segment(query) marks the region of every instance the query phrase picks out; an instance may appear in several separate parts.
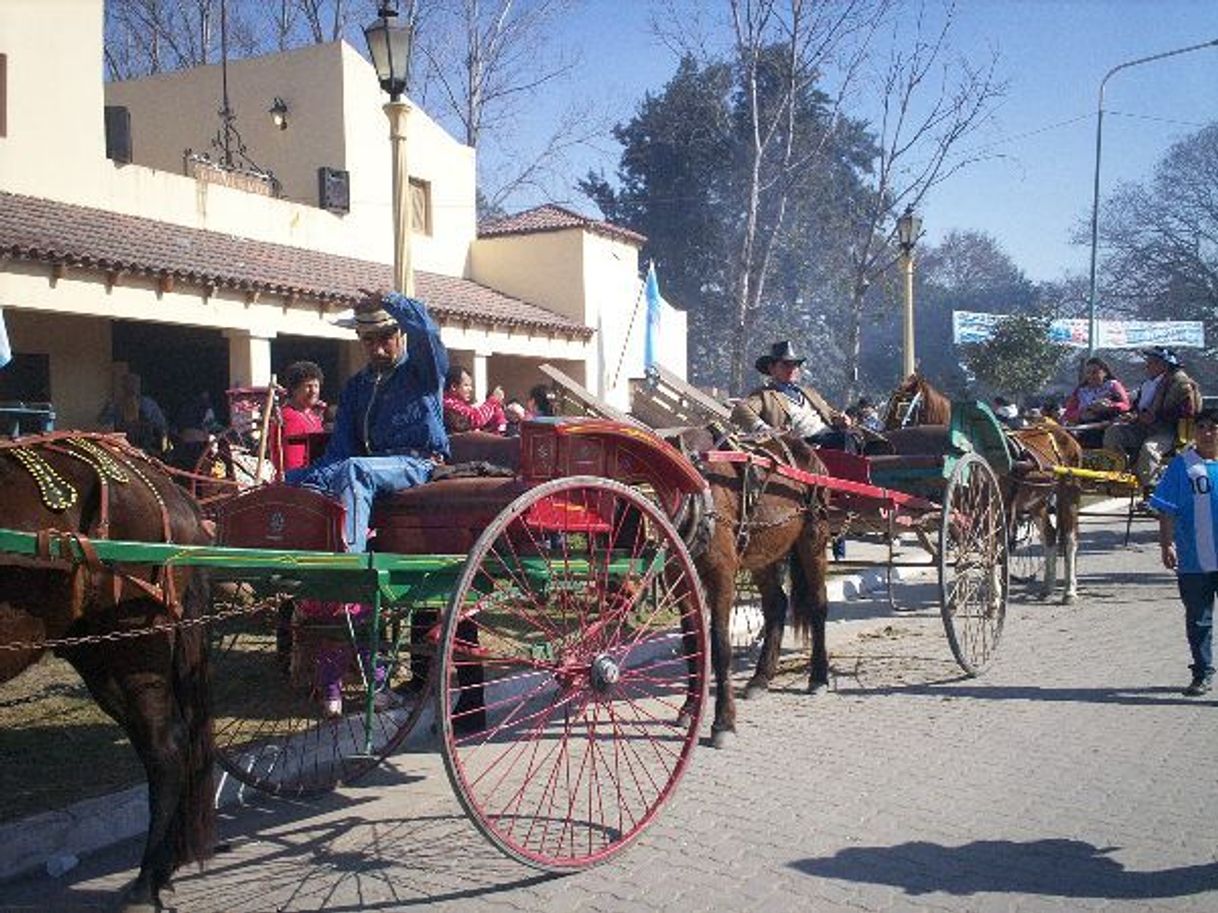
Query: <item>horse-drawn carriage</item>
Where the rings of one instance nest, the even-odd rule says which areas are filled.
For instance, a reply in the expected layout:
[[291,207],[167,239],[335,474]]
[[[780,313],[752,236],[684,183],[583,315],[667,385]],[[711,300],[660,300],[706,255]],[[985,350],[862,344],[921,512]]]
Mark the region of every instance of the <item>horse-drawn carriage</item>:
[[[177,865],[207,853],[201,832],[183,836],[211,815],[203,744],[207,702],[198,695],[210,688],[217,755],[225,771],[253,787],[300,796],[356,779],[373,768],[434,714],[434,724],[451,784],[474,823],[500,850],[542,869],[568,870],[605,860],[635,839],[668,798],[690,759],[706,700],[709,660],[716,675],[715,745],[735,724],[725,626],[738,569],[757,570],[767,602],[767,645],[748,691],[763,690],[773,672],[785,614],[772,616],[775,575],[789,553],[804,570],[792,602],[813,633],[810,687],[826,683],[824,551],[832,515],[913,532],[936,556],[948,639],[963,668],[975,674],[994,656],[1007,597],[1005,525],[982,412],[962,412],[930,454],[912,447],[885,460],[824,463],[783,443],[744,450],[711,443],[681,452],[639,424],[575,417],[526,423],[521,438],[455,437],[453,463],[468,470],[377,503],[371,553],[341,553],[342,508],[310,492],[270,484],[254,488],[217,508],[215,542],[207,542],[201,510],[156,465],[111,436],[60,434],[17,439],[0,447],[0,481],[12,495],[0,513],[0,604],[30,622],[1,638],[18,669],[53,648],[72,661],[145,758],[154,816],[137,891],[156,892]],[[341,665],[342,701],[334,714],[319,714],[312,675],[327,653]],[[164,685],[134,699],[113,666],[133,662]]]
[[[1008,593],[1008,536],[999,477],[1009,472],[1012,463],[998,422],[983,404],[962,402],[948,405],[947,419],[938,424],[890,430],[875,452],[863,457],[823,448],[815,452],[822,469],[810,472],[791,465],[789,460],[728,449],[707,450],[696,455],[699,462],[744,464],[816,487],[827,493],[827,523],[832,536],[859,531],[877,534],[888,547],[889,594],[892,598],[892,571],[901,566],[926,566],[937,570],[941,617],[952,653],[966,674],[978,675],[994,657],[1005,618]],[[732,411],[658,365],[632,388],[633,412],[662,434],[675,436],[689,422],[731,428]],[[594,396],[553,373],[571,407],[595,413],[601,406]],[[892,547],[902,533],[909,533],[930,558],[925,562],[899,561]],[[724,434],[738,446],[742,436]]]
[[[450,780],[473,822],[506,854],[543,869],[568,870],[602,861],[625,847],[647,826],[671,794],[691,756],[706,700],[708,642],[704,594],[678,526],[708,485],[686,459],[653,436],[600,420],[528,422],[520,439],[497,439],[470,456],[473,473],[401,492],[376,507],[376,551],[358,555],[339,551],[342,509],[318,494],[274,485],[258,487],[223,504],[216,522],[219,544],[208,544],[203,513],[163,469],[115,436],[65,433],[20,438],[0,444],[0,482],[7,491],[0,522],[0,678],[12,677],[50,648],[70,659],[104,708],[126,729],[149,774],[152,822],[135,898],[153,898],[178,864],[206,856],[211,810],[208,688],[214,701],[216,754],[226,772],[255,787],[299,796],[355,779],[375,767],[435,708],[435,725]],[[344,702],[339,713],[325,717],[291,667],[324,639],[342,644]],[[340,607],[327,618],[306,621],[286,606],[308,599]],[[203,632],[212,640],[209,674]]]

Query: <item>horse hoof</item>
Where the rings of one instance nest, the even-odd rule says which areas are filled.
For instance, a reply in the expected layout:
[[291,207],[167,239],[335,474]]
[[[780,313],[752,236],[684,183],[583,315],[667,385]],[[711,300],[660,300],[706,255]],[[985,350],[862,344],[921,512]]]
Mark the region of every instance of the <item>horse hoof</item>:
[[828,686],[828,682],[810,680],[806,690],[809,695],[816,695],[825,692]]
[[754,699],[765,694],[768,690],[768,683],[761,680],[751,680],[746,686],[743,695],[743,699],[748,700]]
[[711,742],[712,748],[721,749],[727,747],[731,740],[731,738],[734,734],[733,730],[723,729],[712,731]]
[[1041,601],[1046,601],[1052,596],[1052,591],[1045,589],[1037,591],[1036,598]]
[[1071,605],[1077,602],[1078,598],[1077,594],[1066,592],[1063,596],[1061,601],[1063,605]]

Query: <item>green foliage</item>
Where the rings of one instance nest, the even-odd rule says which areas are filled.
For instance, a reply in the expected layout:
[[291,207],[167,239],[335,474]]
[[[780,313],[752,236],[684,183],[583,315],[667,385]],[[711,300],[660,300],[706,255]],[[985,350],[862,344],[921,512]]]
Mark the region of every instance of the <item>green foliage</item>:
[[[592,172],[578,185],[610,221],[633,228],[649,238],[642,256],[655,260],[668,300],[689,310],[691,376],[696,382],[724,387],[731,376],[734,291],[749,202],[751,125],[740,70],[723,60],[703,63],[686,56],[662,92],[644,97],[632,119],[613,130],[622,150],[615,182]],[[767,147],[757,208],[759,237],[773,242],[771,256],[752,278],[763,281],[765,292],[755,312],[748,314],[748,351],[760,350],[777,338],[796,338],[829,367],[841,363],[840,351],[835,351],[833,318],[840,307],[847,241],[843,226],[876,149],[861,123],[832,114],[828,98],[813,84],[806,84],[796,101],[790,123],[778,118],[783,137]],[[761,118],[770,117],[783,89],[785,60],[781,46],[765,48],[757,78]],[[832,390],[838,379],[820,376],[816,383]],[[784,160],[787,141],[794,151]]]
[[[1100,221],[1104,263],[1100,274],[1102,318],[1114,312],[1158,320],[1204,320],[1210,355],[1218,351],[1213,342],[1218,339],[1218,193],[1218,122],[1213,123],[1175,143],[1156,165],[1152,178],[1144,183],[1119,185],[1105,201]],[[1195,359],[1192,365],[1205,384],[1218,380],[1214,359]]]
[[993,236],[975,231],[950,231],[940,244],[928,248],[917,260],[915,303],[916,338],[919,369],[939,389],[961,391],[967,383],[952,341],[952,311],[958,310],[991,313],[1032,314],[1038,292]]
[[1014,315],[1001,321],[990,339],[985,342],[963,346],[964,363],[980,383],[992,393],[1016,397],[1022,397],[1042,392],[1055,374],[1068,349],[1049,340],[1049,318],[1045,316]]

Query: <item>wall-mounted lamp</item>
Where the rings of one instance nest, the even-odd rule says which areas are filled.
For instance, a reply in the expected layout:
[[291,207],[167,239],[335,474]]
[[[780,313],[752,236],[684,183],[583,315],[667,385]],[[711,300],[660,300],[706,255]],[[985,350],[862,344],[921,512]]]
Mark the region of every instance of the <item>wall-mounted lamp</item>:
[[277,127],[281,130],[286,130],[288,126],[288,107],[282,98],[275,96],[272,106],[268,110],[273,123]]

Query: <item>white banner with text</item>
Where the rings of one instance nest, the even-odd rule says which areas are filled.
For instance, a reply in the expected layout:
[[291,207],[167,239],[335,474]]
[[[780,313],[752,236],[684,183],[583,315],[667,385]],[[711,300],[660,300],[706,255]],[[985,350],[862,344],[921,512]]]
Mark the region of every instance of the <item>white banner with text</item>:
[[[1099,320],[1097,328],[1097,349],[1138,349],[1153,346],[1166,346],[1184,348],[1204,348],[1204,327],[1201,321],[1165,321]],[[1011,315],[977,312],[953,311],[953,341],[957,344],[981,343],[991,338],[998,324]],[[1089,331],[1087,318],[1058,318],[1049,323],[1049,341],[1076,348],[1087,348]]]

